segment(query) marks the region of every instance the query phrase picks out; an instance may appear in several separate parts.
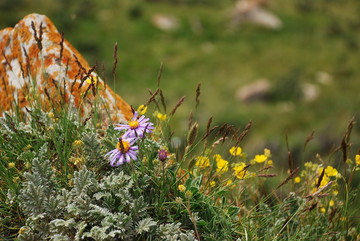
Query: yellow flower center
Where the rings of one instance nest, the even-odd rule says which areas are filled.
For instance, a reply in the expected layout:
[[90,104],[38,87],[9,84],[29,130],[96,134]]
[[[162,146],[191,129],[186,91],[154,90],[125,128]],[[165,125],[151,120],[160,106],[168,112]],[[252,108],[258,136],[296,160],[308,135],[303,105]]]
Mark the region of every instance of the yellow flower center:
[[117,144],[116,148],[123,153],[129,152],[127,151],[129,150],[131,145],[130,144],[129,142],[123,140],[119,140],[119,142]]
[[135,128],[139,127],[139,122],[135,120],[131,121],[129,121],[128,124],[131,130],[132,129],[137,129]]

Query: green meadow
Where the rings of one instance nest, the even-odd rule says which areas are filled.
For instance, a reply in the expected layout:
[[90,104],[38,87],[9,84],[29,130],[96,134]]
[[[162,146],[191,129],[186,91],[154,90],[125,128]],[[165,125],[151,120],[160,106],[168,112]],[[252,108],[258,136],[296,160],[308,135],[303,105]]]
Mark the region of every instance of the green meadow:
[[[271,145],[283,151],[285,144],[285,133],[289,135],[290,145],[294,148],[301,149],[306,138],[314,129],[315,133],[314,144],[318,152],[325,153],[340,141],[338,137],[344,130],[351,117],[358,117],[358,106],[360,101],[358,77],[360,73],[358,69],[359,25],[357,14],[360,4],[355,1],[286,1],[282,0],[270,1],[265,8],[280,18],[283,27],[275,31],[255,24],[245,23],[235,28],[231,26],[231,14],[235,5],[234,1],[119,1],[58,1],[54,3],[38,0],[36,1],[20,1],[16,6],[10,1],[2,2],[0,27],[12,26],[25,15],[32,12],[44,13],[52,19],[59,30],[64,32],[66,37],[85,57],[91,65],[97,61],[107,67],[102,75],[124,99],[134,106],[142,105],[149,95],[147,89],[155,90],[157,75],[162,62],[164,67],[160,86],[168,93],[168,102],[174,103],[185,94],[187,99],[180,117],[185,118],[191,110],[197,84],[201,83],[201,104],[199,108],[204,120],[214,115],[214,121],[219,124],[227,122],[242,127],[251,119],[255,127],[247,141],[249,148]],[[246,85],[254,82],[260,79],[267,79],[270,83],[270,89],[263,100],[247,103],[236,98],[236,91]],[[177,19],[178,27],[170,31],[163,31],[154,26],[151,19],[157,14],[167,14]],[[305,84],[310,84],[316,88],[317,96],[313,101],[304,101],[301,95],[301,87]],[[111,73],[113,58],[113,46],[117,41],[119,62],[115,82]],[[179,120],[177,124],[181,130],[186,129],[186,125]],[[324,77],[326,82],[320,82]]]

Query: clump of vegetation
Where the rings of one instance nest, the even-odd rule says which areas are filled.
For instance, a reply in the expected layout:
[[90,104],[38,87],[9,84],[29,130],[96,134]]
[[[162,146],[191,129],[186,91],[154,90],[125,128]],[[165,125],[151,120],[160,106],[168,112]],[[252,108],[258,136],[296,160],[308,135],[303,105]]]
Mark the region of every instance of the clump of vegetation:
[[[0,123],[1,141],[1,231],[3,239],[34,240],[238,240],[294,240],[300,238],[310,240],[334,240],[356,239],[358,224],[353,217],[355,194],[359,191],[353,188],[352,181],[358,174],[360,166],[360,156],[349,157],[350,135],[354,121],[350,123],[341,147],[333,152],[342,152],[343,162],[336,165],[336,153],[325,160],[319,156],[312,162],[307,162],[298,167],[291,163],[286,178],[281,178],[281,168],[275,168],[278,160],[272,160],[271,149],[266,149],[254,155],[245,152],[242,144],[251,127],[251,123],[241,129],[227,124],[221,126],[213,125],[210,117],[203,132],[195,119],[189,119],[189,132],[180,139],[175,138],[171,129],[171,119],[185,99],[180,99],[170,112],[166,113],[166,104],[162,89],[157,89],[147,103],[134,112],[134,117],[126,123],[102,126],[91,121],[83,122],[81,116],[66,109],[51,112],[35,109],[25,119],[23,114],[5,114]],[[199,103],[200,85],[196,97],[196,107]],[[289,150],[289,163],[293,160]],[[145,118],[146,113],[150,113],[150,118]]]

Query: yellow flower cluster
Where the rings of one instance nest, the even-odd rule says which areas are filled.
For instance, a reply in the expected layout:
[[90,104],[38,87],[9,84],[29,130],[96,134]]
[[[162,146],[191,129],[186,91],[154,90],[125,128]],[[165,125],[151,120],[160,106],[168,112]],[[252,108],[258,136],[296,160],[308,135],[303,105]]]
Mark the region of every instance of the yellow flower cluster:
[[243,155],[242,150],[242,149],[243,148],[234,146],[230,148],[229,153],[233,156],[241,156]]
[[[321,167],[318,170],[318,175],[320,176],[324,170],[324,175],[319,186],[320,188],[324,186],[330,182],[330,177],[340,178],[340,174],[334,167],[330,166],[327,166],[325,169]],[[315,184],[317,184],[319,180],[319,178],[318,179],[317,177]]]
[[240,162],[240,163],[235,164],[234,168],[233,166],[234,174],[238,179],[244,179],[246,173],[245,166],[246,168],[246,164],[244,162]]
[[82,146],[84,144],[82,140],[75,140],[73,143],[73,148],[77,149],[78,148]]
[[195,167],[196,166],[201,168],[205,168],[210,166],[210,161],[208,157],[202,156],[198,156],[196,159]]
[[357,166],[360,166],[360,156],[358,153],[355,157],[355,162]]
[[228,161],[223,159],[221,156],[222,155],[217,154],[213,156],[215,157],[214,158],[216,162],[216,168],[217,166],[216,172],[221,173],[226,173],[224,172],[228,171],[228,166],[229,162]]
[[243,162],[239,162],[241,163],[236,163],[234,167],[233,166],[234,174],[238,179],[245,179],[250,178],[256,176],[256,174],[247,170],[246,167],[248,166]]

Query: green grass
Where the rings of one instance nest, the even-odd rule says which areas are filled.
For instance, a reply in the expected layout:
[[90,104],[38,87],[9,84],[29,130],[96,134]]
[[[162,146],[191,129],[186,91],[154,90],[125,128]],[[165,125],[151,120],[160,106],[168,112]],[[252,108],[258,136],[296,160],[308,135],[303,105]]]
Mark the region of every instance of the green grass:
[[[257,132],[249,136],[251,143],[260,143],[259,134],[271,144],[273,139],[278,139],[284,137],[284,130],[288,130],[290,135],[301,137],[293,144],[299,147],[304,140],[302,134],[316,130],[316,137],[321,138],[334,125],[338,127],[335,131],[344,129],[335,123],[347,123],[352,116],[358,116],[357,110],[360,100],[357,90],[360,86],[357,80],[359,75],[357,51],[359,39],[357,13],[359,3],[349,0],[341,3],[334,1],[323,1],[311,2],[278,0],[271,3],[268,8],[278,15],[284,24],[282,29],[274,31],[250,25],[243,25],[242,29],[232,30],[228,25],[231,11],[232,1],[214,2],[207,4],[172,4],[168,1],[150,2],[140,1],[87,1],[87,8],[82,7],[85,1],[71,2],[49,6],[45,4],[33,4],[20,1],[22,7],[13,14],[8,22],[13,24],[27,12],[38,12],[47,14],[65,35],[92,65],[96,61],[104,62],[107,67],[105,77],[111,84],[112,46],[117,41],[119,48],[119,65],[116,84],[112,84],[116,91],[134,106],[142,105],[148,96],[147,88],[156,89],[156,76],[161,62],[165,64],[161,86],[169,92],[168,102],[173,104],[183,95],[187,96],[186,109],[178,118],[184,118],[192,107],[193,91],[198,83],[202,83],[202,102],[200,109],[205,120],[214,113],[218,114],[217,122],[243,124],[251,119],[257,127]],[[278,101],[269,101],[261,103],[241,103],[234,98],[237,89],[260,78],[267,78],[278,91],[288,91],[278,86],[283,84],[282,79],[294,80],[289,77],[293,70],[299,70],[298,79],[299,83],[314,83],[320,90],[319,98],[309,103],[291,98],[286,100],[294,104],[293,110],[286,113],[280,113]],[[164,32],[155,28],[151,23],[151,17],[157,13],[165,13],[178,17],[180,24],[179,29],[169,32]],[[333,83],[327,86],[316,83],[316,76],[319,71],[324,71],[332,75]],[[195,18],[201,23],[202,33],[195,33],[191,27],[191,23]],[[335,136],[328,136],[334,144],[339,141]],[[139,17],[131,17],[133,12],[137,12]]]

